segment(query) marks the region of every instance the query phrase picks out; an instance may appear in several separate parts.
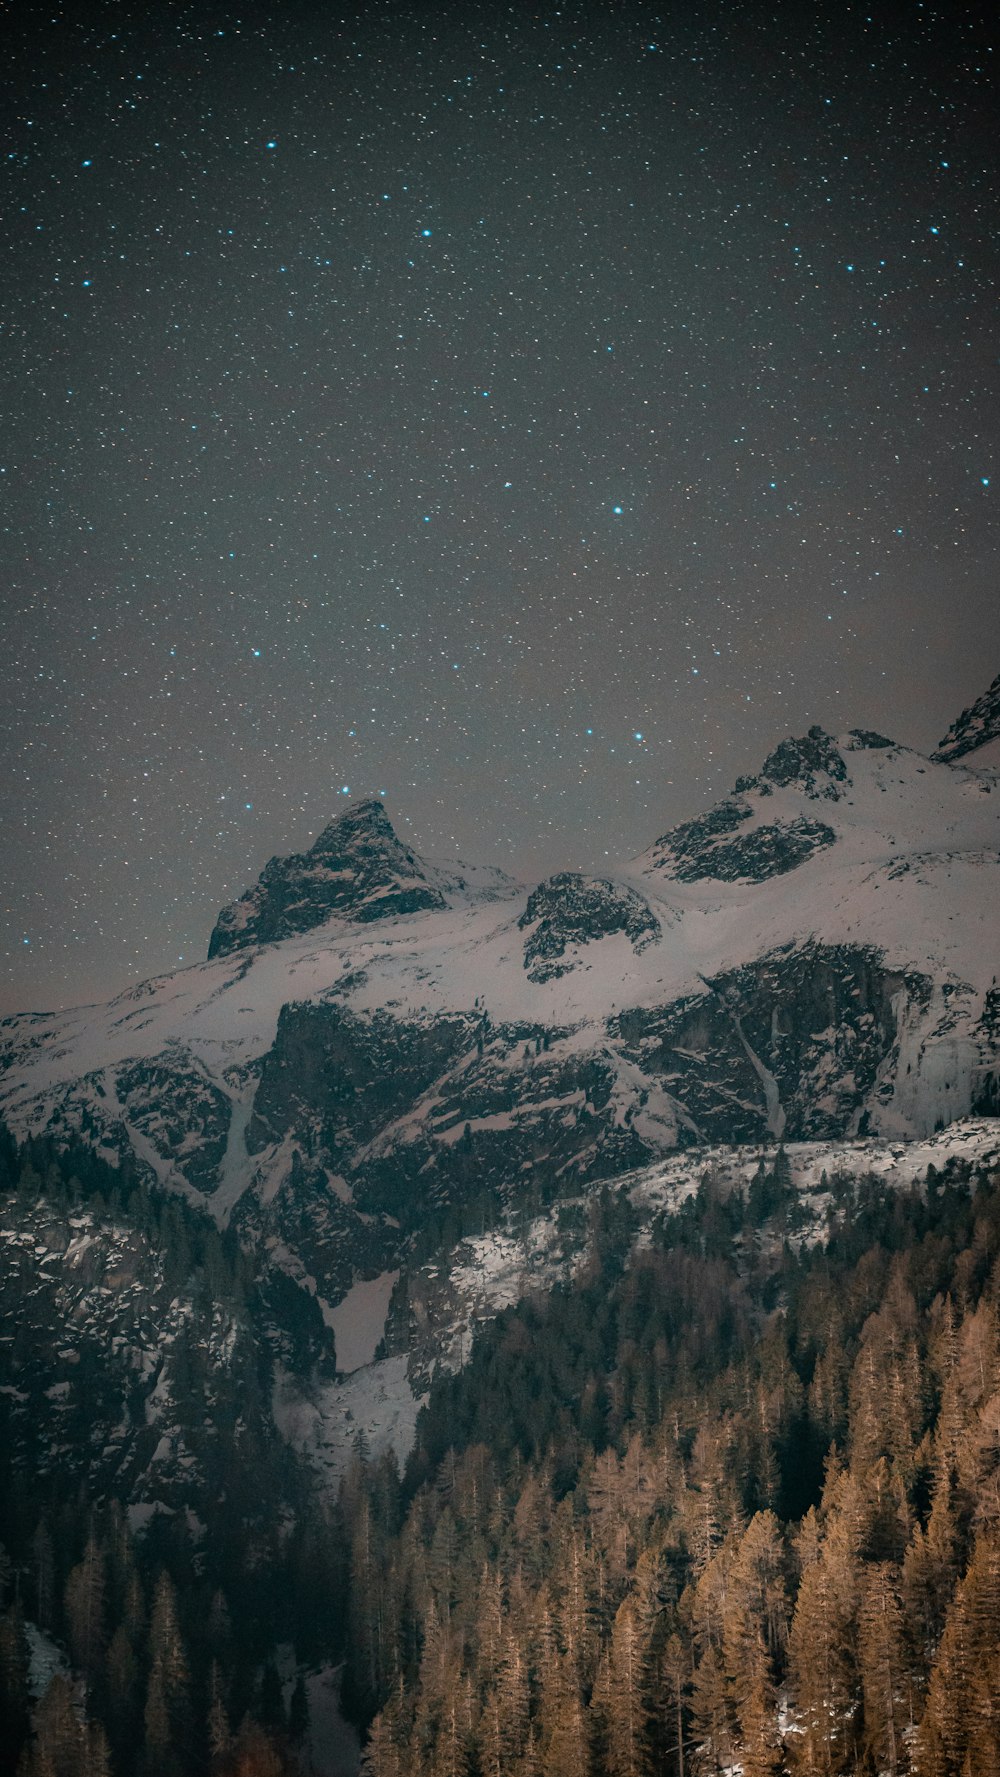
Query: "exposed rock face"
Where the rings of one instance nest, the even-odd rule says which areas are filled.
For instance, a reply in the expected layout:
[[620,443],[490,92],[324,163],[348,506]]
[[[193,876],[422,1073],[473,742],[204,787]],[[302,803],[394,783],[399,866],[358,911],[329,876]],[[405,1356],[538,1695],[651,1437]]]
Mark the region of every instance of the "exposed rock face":
[[575,966],[575,959],[567,951],[619,932],[626,934],[637,953],[660,936],[660,925],[648,904],[634,890],[626,886],[573,873],[560,873],[548,879],[532,892],[518,928],[531,931],[524,948],[524,965],[531,980],[539,983],[562,976]]
[[1000,739],[1000,675],[998,675],[984,694],[955,720],[931,757],[935,760],[950,763],[964,757],[990,742]]
[[809,945],[764,957],[754,964],[705,981],[706,993],[652,1012],[638,1009],[620,1014],[615,1027],[629,1051],[657,1076],[683,1107],[690,1138],[708,1141],[754,1141],[769,1135],[793,1139],[818,1139],[866,1132],[884,1071],[885,1097],[892,1097],[891,1061],[898,1057],[901,1017],[909,1002],[926,1007],[932,986],[927,978],[915,972],[888,971],[879,954],[863,947]]
[[471,1015],[438,1018],[421,1023],[400,1020],[385,1011],[361,1016],[335,1003],[291,1005],[282,1008],[273,1048],[265,1059],[247,1140],[252,1152],[290,1130],[315,1129],[334,1168],[391,1121],[413,1107],[440,1077],[458,1052],[474,1048],[477,1020]]
[[[84,1476],[92,1488],[120,1487],[137,1500],[169,1501],[196,1493],[205,1474],[207,1401],[226,1392],[241,1367],[252,1370],[256,1354],[231,1310],[195,1307],[183,1280],[171,1279],[155,1238],[93,1207],[57,1208],[43,1198],[25,1202],[11,1196],[4,1205],[4,1239],[0,1244],[0,1317],[17,1328],[17,1386],[0,1390],[0,1429],[7,1457],[42,1478],[54,1467]],[[181,1383],[188,1349],[197,1346],[204,1371],[202,1400]]]
[[274,1048],[265,1061],[248,1138],[255,1152],[292,1140],[317,1164],[339,1178],[354,1213],[398,1218],[407,1227],[417,1226],[428,1211],[503,1189],[527,1176],[536,1190],[560,1176],[606,1176],[641,1162],[657,1149],[639,1137],[632,1122],[646,1093],[624,1086],[613,1054],[573,1051],[560,1030],[534,1025],[495,1025],[480,1011],[402,1021],[380,1011],[361,1017],[335,1004],[284,1008]]
[[210,940],[209,959],[232,950],[274,941],[315,928],[336,915],[361,923],[446,906],[444,897],[417,856],[398,839],[380,801],[367,801],[353,806],[324,829],[308,853],[270,859],[255,887],[220,912]]
[[782,787],[795,786],[811,799],[839,800],[850,783],[847,768],[834,740],[818,726],[812,726],[805,737],[785,739],[766,759],[758,779],[738,779],[737,789],[762,788],[767,783]]
[[[258,1090],[250,1142],[260,1151],[293,1141],[304,1155],[286,1199],[251,1211],[255,1225],[308,1256],[316,1276],[328,1275],[353,1219],[362,1216],[366,1268],[393,1261],[385,1217],[413,1230],[432,1216],[492,1193],[508,1198],[524,1181],[541,1196],[643,1164],[671,1147],[702,1143],[834,1138],[866,1132],[880,1105],[892,1099],[905,1034],[926,1012],[933,988],[918,971],[891,970],[869,946],[793,946],[705,981],[704,991],[655,1007],[635,1007],[608,1018],[601,1043],[580,1051],[570,1031],[492,1024],[479,1013],[401,1021],[381,1011],[361,1017],[336,1004],[286,1006]],[[350,1208],[331,1202],[330,1175]]]
[[179,1065],[168,1056],[134,1064],[120,1070],[116,1082],[118,1100],[131,1125],[142,1133],[160,1157],[174,1166],[195,1188],[207,1194],[217,1188],[219,1169],[226,1149],[231,1115],[231,1099],[195,1069]]
[[657,842],[655,866],[681,882],[709,880],[762,882],[795,869],[818,850],[835,843],[836,835],[827,824],[801,816],[791,820],[757,824],[752,810],[746,804],[731,798],[722,802],[707,815],[677,827]]
[[893,748],[897,745],[892,739],[883,735],[877,731],[861,729],[852,729],[849,734],[849,746],[852,751],[874,750],[879,751]]

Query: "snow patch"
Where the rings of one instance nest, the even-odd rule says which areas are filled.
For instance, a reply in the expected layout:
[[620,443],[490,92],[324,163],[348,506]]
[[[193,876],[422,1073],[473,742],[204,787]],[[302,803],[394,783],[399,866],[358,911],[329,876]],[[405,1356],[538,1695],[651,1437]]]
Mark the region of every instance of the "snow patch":
[[333,1328],[338,1370],[346,1375],[372,1363],[379,1343],[383,1337],[392,1291],[399,1276],[399,1269],[384,1272],[373,1279],[356,1281],[341,1301],[325,1313],[324,1317]]

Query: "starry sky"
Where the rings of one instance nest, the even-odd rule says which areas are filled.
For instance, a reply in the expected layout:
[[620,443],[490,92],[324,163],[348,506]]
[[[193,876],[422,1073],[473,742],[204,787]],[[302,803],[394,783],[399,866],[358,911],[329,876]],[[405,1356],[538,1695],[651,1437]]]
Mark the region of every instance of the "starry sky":
[[714,800],[788,733],[872,725],[927,751],[1000,669],[997,555],[997,38],[984,6],[797,4],[396,5],[140,6],[20,6],[4,24],[14,90],[5,107],[2,501],[3,1011],[79,1003],[204,954],[217,907],[246,888],[272,853],[302,849],[352,797],[381,793],[398,832],[426,855],[494,862],[530,879],[557,868],[605,869]]

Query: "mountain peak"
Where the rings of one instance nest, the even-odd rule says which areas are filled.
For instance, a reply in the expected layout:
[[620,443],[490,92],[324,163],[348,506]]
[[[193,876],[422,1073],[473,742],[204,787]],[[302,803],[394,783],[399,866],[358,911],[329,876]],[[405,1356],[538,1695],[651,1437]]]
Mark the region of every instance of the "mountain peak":
[[765,761],[756,780],[739,780],[735,789],[761,788],[763,784],[799,788],[811,799],[839,800],[845,786],[850,784],[847,767],[835,740],[818,725],[813,725],[804,736],[784,738]]
[[931,756],[936,762],[953,763],[985,746],[990,742],[1000,740],[1000,673],[977,701],[958,716]]
[[209,959],[233,950],[276,941],[314,929],[334,917],[360,922],[445,907],[446,901],[425,865],[398,837],[380,800],[368,799],[349,806],[323,829],[307,853],[270,859],[256,885],[220,912],[210,941]]
[[307,855],[313,857],[324,854],[333,848],[338,848],[355,835],[363,835],[399,843],[397,836],[382,801],[376,797],[351,803],[329,821],[316,838]]

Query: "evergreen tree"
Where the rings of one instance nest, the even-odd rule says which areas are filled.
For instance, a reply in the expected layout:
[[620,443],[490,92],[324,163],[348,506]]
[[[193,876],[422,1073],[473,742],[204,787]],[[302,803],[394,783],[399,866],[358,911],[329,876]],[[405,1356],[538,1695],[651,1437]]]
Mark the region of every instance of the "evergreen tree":
[[15,1771],[19,1755],[28,1731],[30,1700],[28,1684],[29,1665],[22,1613],[19,1604],[13,1604],[0,1619],[0,1722],[4,1725],[0,1740],[0,1773],[7,1777]]
[[149,1675],[144,1718],[145,1730],[145,1764],[150,1777],[180,1777],[192,1748],[188,1664],[179,1628],[175,1587],[166,1571],[162,1571],[156,1583],[149,1627]]
[[64,1606],[71,1652],[74,1663],[85,1676],[90,1684],[94,1683],[102,1667],[106,1643],[106,1586],[104,1554],[92,1531],[88,1538],[82,1561],[71,1570],[66,1584]]
[[866,1571],[859,1615],[860,1632],[859,1665],[863,1696],[865,1745],[878,1770],[895,1777],[904,1753],[904,1732],[910,1713],[904,1651],[904,1629],[900,1600],[898,1571],[890,1563],[871,1564]]

